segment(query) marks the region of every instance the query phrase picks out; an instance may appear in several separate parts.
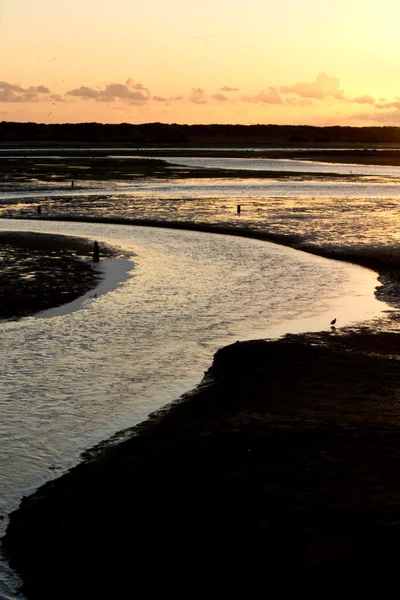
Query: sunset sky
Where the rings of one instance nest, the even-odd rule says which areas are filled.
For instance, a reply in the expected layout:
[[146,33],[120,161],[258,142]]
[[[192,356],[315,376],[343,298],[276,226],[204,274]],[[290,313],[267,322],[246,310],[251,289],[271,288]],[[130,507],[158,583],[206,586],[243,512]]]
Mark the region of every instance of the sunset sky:
[[107,123],[127,122],[208,123],[347,125],[400,125],[400,45],[398,31],[400,16],[400,0],[279,0],[125,0],[0,0],[0,121],[68,122],[96,121]]

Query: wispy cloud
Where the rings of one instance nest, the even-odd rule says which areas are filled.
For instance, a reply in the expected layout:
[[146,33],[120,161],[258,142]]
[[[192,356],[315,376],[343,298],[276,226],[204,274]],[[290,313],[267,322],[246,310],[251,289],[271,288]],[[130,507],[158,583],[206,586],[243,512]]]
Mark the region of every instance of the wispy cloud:
[[52,94],[51,96],[50,94],[50,99],[54,102],[60,102],[65,103],[66,101],[63,97],[58,94]]
[[375,105],[375,100],[372,96],[368,95],[363,95],[361,96],[347,101],[354,103],[362,104],[366,104]]
[[0,81],[0,102],[34,102],[48,99],[47,96],[51,94],[50,89],[43,85],[35,86],[30,86],[26,88],[23,87],[19,84],[15,84],[4,81]]
[[129,78],[128,78],[126,82],[126,85],[130,88],[136,90],[140,90],[147,93],[147,94],[151,94],[150,93],[149,89],[145,87],[140,83],[134,81],[133,79]]
[[259,93],[255,95],[249,96],[244,96],[240,99],[245,102],[267,104],[283,104],[283,101],[276,88],[271,86],[270,86],[267,91],[263,90]]
[[191,92],[191,94],[189,98],[190,102],[191,102],[195,104],[205,104],[208,102],[205,98],[205,93],[204,89],[200,88],[193,88]]
[[[336,112],[332,117],[337,121],[343,109],[337,104],[346,105],[345,114],[358,110],[366,113],[351,113],[354,121],[370,123],[400,124],[400,97],[377,99],[368,93],[350,96],[346,94],[338,77],[321,72],[314,81],[297,83],[281,87],[268,86],[256,93],[252,90],[240,91],[239,87],[223,85],[214,94],[207,94],[203,87],[195,87],[183,94],[165,95],[161,89],[157,95],[152,95],[149,89],[142,84],[130,78],[123,83],[115,82],[99,85],[95,84],[83,85],[67,91],[62,90],[65,81],[55,82],[57,93],[52,92],[46,85],[25,86],[20,82],[0,81],[0,102],[3,109],[5,103],[46,103],[57,105],[61,113],[61,104],[78,100],[87,102],[89,112],[91,103],[103,104],[103,115],[110,109],[130,112],[134,111],[144,115],[152,109],[159,119],[164,107],[169,107],[167,114],[174,109],[178,111],[182,108],[182,112],[191,103],[193,112],[204,112],[204,104],[210,110],[215,109],[215,114],[229,113],[234,114],[234,118],[243,118],[237,109],[244,108],[246,117],[251,123],[253,113],[259,115],[261,109],[266,116],[269,108],[275,106],[274,113],[280,120],[288,118],[288,122],[311,117],[314,123],[316,119],[324,119],[327,123],[330,117],[326,113],[336,105]],[[321,108],[321,115],[316,113]],[[347,118],[343,113],[343,121]]]
[[383,110],[391,109],[395,109],[400,110],[400,98],[396,97],[394,101],[381,103],[382,104],[376,104],[376,108]]
[[140,83],[135,83],[132,79],[128,79],[125,84],[115,83],[108,84],[103,88],[99,87],[96,89],[86,86],[67,91],[65,95],[86,99],[94,100],[100,102],[110,102],[121,101],[126,102],[130,105],[140,105],[144,104],[150,99],[150,91]]
[[372,124],[376,123],[383,124],[389,126],[399,126],[400,122],[400,109],[395,110],[386,110],[369,112],[365,112],[353,114],[350,116],[352,122],[356,121],[360,121],[362,123],[368,122]]
[[285,99],[285,104],[300,107],[313,107],[315,104],[310,100],[305,98],[301,98],[290,96],[286,98]]
[[230,98],[227,96],[223,94],[219,93],[212,95],[212,99],[216,100],[220,102],[223,102],[230,101]]
[[294,94],[306,98],[323,99],[327,97],[332,97],[340,100],[344,99],[344,91],[340,87],[340,79],[337,77],[329,77],[326,73],[322,72],[317,77],[315,81],[307,83],[297,83],[291,86],[285,86],[280,88],[280,92],[286,94]]
[[92,88],[86,86],[82,86],[79,88],[67,91],[66,94],[67,95],[78,97],[86,99],[99,99],[101,95],[100,92]]

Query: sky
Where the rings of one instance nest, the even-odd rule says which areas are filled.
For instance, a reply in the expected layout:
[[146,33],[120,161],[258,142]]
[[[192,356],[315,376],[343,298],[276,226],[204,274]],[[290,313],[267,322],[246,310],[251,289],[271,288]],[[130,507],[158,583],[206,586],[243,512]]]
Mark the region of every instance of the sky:
[[142,123],[155,122],[201,124],[211,123],[340,125],[345,126],[400,125],[400,45],[398,31],[400,0],[234,0],[12,0],[0,0],[0,121],[59,123],[63,122]]

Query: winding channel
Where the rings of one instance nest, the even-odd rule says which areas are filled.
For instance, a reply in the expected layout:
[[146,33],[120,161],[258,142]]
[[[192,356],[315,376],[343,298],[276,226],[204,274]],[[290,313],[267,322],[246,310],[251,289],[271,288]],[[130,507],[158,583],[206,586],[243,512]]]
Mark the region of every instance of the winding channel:
[[[96,239],[122,248],[130,257],[103,262],[106,281],[79,303],[15,322],[0,322],[1,333],[0,410],[1,515],[5,515],[16,507],[20,499],[45,481],[58,476],[77,462],[82,451],[120,430],[135,425],[152,412],[197,386],[218,348],[239,340],[280,336],[284,333],[328,329],[330,320],[335,316],[341,326],[378,317],[387,306],[375,299],[376,273],[357,266],[321,258],[258,240],[179,230],[87,223],[67,223],[0,220],[0,229],[57,233]],[[6,566],[0,564],[0,585],[7,586]]]

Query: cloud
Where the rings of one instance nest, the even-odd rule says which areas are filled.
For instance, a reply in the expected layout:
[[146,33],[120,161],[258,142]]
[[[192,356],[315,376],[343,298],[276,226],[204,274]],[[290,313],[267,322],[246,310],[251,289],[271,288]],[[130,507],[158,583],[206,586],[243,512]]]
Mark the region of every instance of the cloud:
[[383,104],[376,104],[376,108],[383,110],[391,109],[395,108],[394,109],[400,110],[400,98],[398,97],[396,97],[395,101],[382,103]]
[[296,97],[289,97],[285,99],[285,104],[290,105],[292,105],[302,107],[310,107],[314,106],[314,104],[311,100],[307,99],[300,99]]
[[283,101],[276,88],[270,86],[267,91],[263,90],[259,93],[255,95],[251,96],[246,96],[242,97],[242,101],[253,103],[272,104],[283,104]]
[[375,105],[375,100],[372,96],[368,95],[364,95],[359,97],[358,97],[351,100],[348,100],[349,102],[363,104],[368,104]]
[[[349,117],[353,120],[375,124],[383,124],[389,126],[400,126],[400,97],[395,97],[394,101],[385,101],[379,104],[374,101],[374,108],[369,112],[357,113],[353,114]],[[365,101],[361,104],[371,104],[373,103]]]
[[49,89],[45,85],[32,86],[25,88],[20,85],[4,81],[0,81],[0,102],[32,102],[46,100],[49,98],[43,97],[51,93]]
[[153,96],[153,98],[152,99],[157,102],[167,102],[167,98],[158,96]]
[[137,83],[133,80],[130,78],[128,78],[126,82],[126,84],[129,88],[146,92],[147,94],[151,94],[150,93],[149,89],[144,87],[141,83]]
[[390,125],[397,126],[400,124],[400,114],[399,110],[385,110],[381,112],[377,111],[366,113],[357,113],[348,117],[352,121],[357,120],[363,122],[368,122],[372,124],[376,124],[378,123],[390,126]]
[[207,103],[206,99],[204,97],[204,93],[205,95],[204,89],[200,88],[193,88],[191,94],[189,98],[190,102],[194,103],[195,104],[203,104]]
[[50,94],[50,89],[45,86],[41,85],[34,88],[33,88],[36,92],[44,94]]
[[98,99],[100,96],[100,92],[86,86],[81,86],[80,88],[72,90],[66,92],[66,95],[74,96],[89,99]]
[[218,93],[214,95],[213,94],[212,98],[218,101],[222,101],[222,102],[230,100],[229,97],[223,94],[219,93]]
[[315,81],[310,83],[297,83],[292,86],[285,86],[280,88],[280,91],[285,94],[292,93],[305,98],[323,99],[327,97],[333,97],[342,100],[344,99],[344,91],[340,87],[340,79],[336,77],[330,77],[325,73],[321,72],[317,77]]
[[132,79],[128,79],[125,84],[115,83],[107,84],[103,89],[100,87],[96,89],[86,86],[67,91],[65,95],[86,99],[94,100],[98,102],[112,102],[119,101],[126,102],[130,105],[140,105],[144,104],[149,100],[150,96],[149,90],[139,83],[135,83]]
[[221,87],[220,91],[225,92],[236,92],[240,91],[239,88],[235,88],[227,86],[222,86],[224,87]]
[[60,102],[64,103],[67,101],[58,94],[52,94],[51,96],[50,94],[50,99],[54,102]]
[[17,84],[12,84],[8,82],[2,81],[0,81],[0,89],[16,92],[22,92],[27,91],[19,85]]

